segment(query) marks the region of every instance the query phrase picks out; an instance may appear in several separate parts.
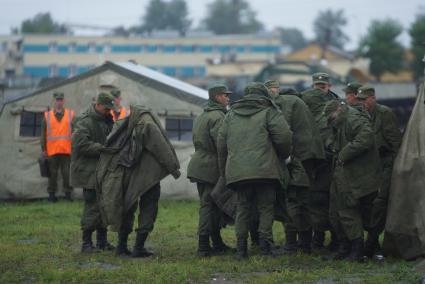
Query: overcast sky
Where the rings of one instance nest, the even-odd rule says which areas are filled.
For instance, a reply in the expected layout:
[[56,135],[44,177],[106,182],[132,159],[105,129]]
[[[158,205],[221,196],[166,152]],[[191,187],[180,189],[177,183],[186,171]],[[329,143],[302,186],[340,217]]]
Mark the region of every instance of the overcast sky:
[[[383,19],[389,17],[399,20],[406,30],[414,20],[416,15],[420,10],[424,11],[425,4],[424,0],[296,0],[248,0],[252,7],[257,13],[258,19],[264,23],[268,30],[278,26],[300,28],[308,39],[313,37],[313,31],[312,24],[319,10],[330,9],[344,9],[348,20],[345,31],[351,39],[346,47],[351,48],[356,47],[360,38],[366,33],[368,25],[372,19]],[[72,0],[68,1],[48,0],[0,0],[1,13],[0,20],[0,34],[9,34],[11,27],[18,27],[24,19],[30,18],[39,12],[50,12],[54,19],[59,22],[83,24],[111,27],[122,25],[126,27],[138,24],[149,0]],[[190,17],[196,26],[206,13],[207,4],[213,0],[185,0],[188,4]],[[406,47],[409,43],[409,38],[406,32],[399,38]]]

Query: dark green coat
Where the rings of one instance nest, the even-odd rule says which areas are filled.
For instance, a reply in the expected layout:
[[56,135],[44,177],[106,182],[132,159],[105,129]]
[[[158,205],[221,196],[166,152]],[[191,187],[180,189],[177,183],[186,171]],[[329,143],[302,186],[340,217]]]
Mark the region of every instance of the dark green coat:
[[242,99],[232,104],[231,110],[227,114],[219,131],[218,142],[218,151],[220,172],[225,176],[227,185],[241,181],[255,179],[273,179],[283,182],[283,173],[281,161],[289,156],[291,150],[292,138],[292,134],[286,121],[282,113],[273,104],[272,100],[268,97],[255,95],[245,95]]
[[336,166],[335,175],[336,180],[344,181],[345,186],[345,190],[350,191],[356,199],[369,194],[378,190],[380,179],[380,169],[379,158],[371,125],[365,116],[358,111],[350,107],[344,106],[344,111],[337,116],[338,123],[334,122],[332,127],[333,131],[333,143],[336,159],[341,161],[344,164]]
[[112,115],[105,116],[96,112],[93,104],[80,116],[74,120],[74,124],[72,138],[72,146],[70,170],[70,174],[71,186],[76,187],[94,189],[95,187],[95,174],[96,166],[102,150],[105,149],[104,144],[107,136],[112,128],[113,124]]
[[123,217],[131,209],[141,196],[171,173],[178,178],[180,165],[173,147],[170,142],[158,119],[149,111],[141,107],[131,107],[131,115],[117,122],[106,143],[109,151],[104,151],[101,155],[96,172],[97,185],[96,190],[98,194],[99,205],[104,225],[112,225],[113,230],[118,230]]
[[193,127],[193,143],[195,148],[195,152],[192,156],[187,169],[187,177],[195,182],[198,181],[214,184],[218,181],[219,175],[217,151],[217,144],[218,132],[220,128],[226,112],[226,110],[224,106],[210,100],[207,107],[205,108],[203,113],[195,119]]
[[398,122],[396,117],[392,110],[384,105],[376,104],[374,110],[370,113],[373,127],[375,133],[375,137],[376,145],[381,157],[386,157],[390,156],[394,159],[397,153],[401,143],[402,139],[402,135],[398,126]]

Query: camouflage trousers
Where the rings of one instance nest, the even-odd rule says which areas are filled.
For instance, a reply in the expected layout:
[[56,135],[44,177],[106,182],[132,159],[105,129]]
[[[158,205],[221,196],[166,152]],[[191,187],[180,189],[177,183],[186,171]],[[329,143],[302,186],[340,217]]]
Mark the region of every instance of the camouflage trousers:
[[231,187],[237,192],[237,206],[235,226],[236,235],[237,239],[247,239],[250,226],[252,222],[252,208],[256,205],[259,217],[259,222],[258,229],[260,238],[272,242],[273,238],[272,232],[272,228],[274,217],[274,206],[276,199],[276,191],[279,185],[271,182],[254,181],[250,182],[246,181],[247,182],[237,183]]
[[120,232],[127,234],[132,232],[135,215],[137,209],[139,209],[138,220],[138,226],[135,232],[145,233],[149,233],[153,230],[155,222],[157,217],[158,211],[158,204],[160,196],[160,184],[158,183],[150,189],[139,198],[139,202],[136,202],[134,206],[128,210],[124,217],[121,225]]
[[199,214],[198,231],[198,235],[210,235],[220,230],[220,211],[211,196],[211,193],[214,187],[213,184],[197,182],[197,187],[200,201]]
[[285,225],[285,231],[295,231],[299,232],[303,231],[307,231],[311,229],[311,216],[309,203],[310,199],[310,191],[308,187],[297,186],[289,185],[288,190],[287,205],[289,217],[290,217],[288,221]]
[[69,183],[70,161],[70,156],[68,155],[59,154],[48,157],[48,161],[50,176],[48,179],[48,185],[47,192],[52,193],[57,192],[58,182],[59,170],[62,174],[63,188],[64,192],[71,192],[72,188]]
[[88,230],[93,231],[99,228],[103,228],[101,216],[98,203],[95,189],[84,188],[83,191],[84,207],[82,216],[80,222],[82,230]]

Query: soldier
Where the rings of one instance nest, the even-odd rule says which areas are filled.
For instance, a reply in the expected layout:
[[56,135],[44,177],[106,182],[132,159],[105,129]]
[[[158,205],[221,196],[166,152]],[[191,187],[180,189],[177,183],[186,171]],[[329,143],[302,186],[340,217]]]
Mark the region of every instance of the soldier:
[[[312,76],[314,88],[303,92],[301,97],[309,108],[313,116],[320,133],[325,152],[325,159],[304,166],[310,179],[310,191],[311,200],[310,204],[313,232],[312,249],[324,249],[325,231],[331,230],[331,226],[329,218],[329,194],[332,177],[332,166],[331,168],[332,155],[326,145],[329,138],[332,134],[331,128],[327,125],[327,121],[323,114],[324,105],[328,102],[333,100],[338,101],[341,99],[335,93],[331,91],[331,86],[329,75],[325,73],[316,73]],[[338,247],[338,243],[335,235],[331,231],[331,242],[327,248],[334,252]]]
[[[304,169],[303,164],[309,164],[324,159],[324,153],[323,146],[320,139],[317,139],[318,133],[313,117],[305,103],[295,93],[286,91],[284,95],[280,94],[280,87],[277,81],[272,80],[265,82],[265,86],[269,89],[270,93],[282,112],[293,134],[293,150],[291,154],[291,161],[287,166],[289,170],[290,176],[289,186],[287,192],[287,206],[290,219],[285,226],[285,231],[286,243],[282,249],[286,252],[295,252],[299,248],[306,253],[310,253],[311,249],[311,225],[309,205],[310,196],[309,187],[309,179]],[[297,241],[297,233],[298,235],[298,244]]]
[[357,104],[358,102],[356,97],[358,92],[358,90],[362,85],[356,82],[351,82],[347,84],[347,85],[343,90],[345,93],[345,100],[349,106],[352,106]]
[[[99,197],[99,207],[103,217],[104,225],[111,225],[118,230],[118,244],[116,250],[116,255],[130,255],[134,257],[148,257],[154,254],[145,248],[145,242],[149,234],[153,230],[158,210],[158,203],[160,195],[160,181],[171,173],[176,180],[180,176],[179,163],[175,152],[158,118],[148,110],[141,106],[131,106],[131,113],[128,117],[118,121],[106,141],[106,146],[112,151],[102,152],[96,171],[96,191]],[[127,248],[128,237],[132,230],[136,211],[139,208],[136,240],[132,253]]]
[[373,229],[369,232],[365,245],[365,256],[371,257],[380,250],[379,243],[379,235],[383,232],[385,225],[389,191],[390,187],[392,170],[394,161],[401,143],[402,137],[396,116],[391,109],[383,105],[376,103],[375,91],[373,87],[367,86],[360,88],[357,97],[358,101],[364,105],[370,117],[375,136],[376,146],[378,150],[381,163],[382,175],[382,181],[380,185],[378,195],[374,203],[372,219],[372,225]]
[[125,107],[121,105],[122,98],[121,95],[121,91],[118,89],[114,89],[116,90],[112,90],[111,93],[112,94],[114,98],[114,102],[115,106],[114,109],[111,110],[111,114],[113,118],[114,122],[115,122],[126,117],[130,114],[130,111],[125,108]]
[[234,103],[225,118],[219,132],[217,145],[220,173],[225,177],[226,185],[237,192],[237,209],[235,226],[237,241],[237,259],[247,258],[247,239],[252,205],[256,202],[259,215],[259,227],[260,249],[262,255],[273,255],[271,247],[272,239],[272,227],[274,216],[274,204],[276,200],[276,192],[279,188],[283,179],[282,159],[286,159],[290,154],[292,134],[283,116],[275,106],[265,86],[261,83],[252,82],[245,89],[245,95],[239,100]]
[[[204,108],[204,112],[195,120],[193,128],[193,143],[195,148],[195,152],[190,161],[188,167],[188,177],[192,182],[196,182],[200,200],[198,234],[199,238],[198,255],[202,257],[210,256],[212,251],[216,253],[221,253],[230,249],[222,240],[220,232],[220,213],[219,209],[211,197],[211,192],[218,180],[219,176],[219,172],[217,158],[217,138],[218,132],[227,111],[226,108],[229,103],[229,96],[231,93],[224,84],[211,87],[208,91],[209,95],[208,105]],[[211,249],[209,241],[210,236],[211,237],[213,248]]]
[[107,230],[102,224],[95,191],[95,171],[98,160],[102,151],[106,149],[104,145],[107,136],[112,129],[113,121],[109,111],[114,108],[114,99],[110,94],[104,93],[99,93],[96,103],[92,105],[80,116],[76,120],[75,130],[72,135],[71,174],[71,182],[73,186],[83,188],[84,206],[84,210],[81,219],[81,226],[83,234],[82,252],[91,252],[95,251],[92,241],[92,234],[95,229],[97,233],[97,242],[96,247],[103,250],[111,250],[115,248],[107,242]]
[[48,202],[55,202],[57,201],[56,195],[58,174],[61,170],[63,183],[63,189],[65,193],[65,199],[72,202],[72,188],[69,183],[69,171],[71,148],[71,144],[72,124],[74,116],[74,112],[70,109],[64,108],[64,93],[53,93],[54,105],[53,109],[44,113],[44,118],[41,131],[41,141],[42,155],[48,159],[48,161],[50,176],[48,180],[48,186],[47,190],[49,195]]
[[333,226],[338,235],[341,244],[336,258],[340,259],[348,257],[351,261],[363,261],[363,248],[364,244],[363,233],[364,229],[369,230],[371,227],[371,217],[373,202],[377,194],[378,183],[380,174],[378,154],[376,150],[373,132],[370,123],[363,114],[337,101],[331,101],[326,104],[323,114],[328,118],[328,122],[333,131],[332,140],[332,150],[334,154],[334,170],[332,188],[335,199],[330,200],[336,204],[331,203],[331,207],[335,206],[338,217]]

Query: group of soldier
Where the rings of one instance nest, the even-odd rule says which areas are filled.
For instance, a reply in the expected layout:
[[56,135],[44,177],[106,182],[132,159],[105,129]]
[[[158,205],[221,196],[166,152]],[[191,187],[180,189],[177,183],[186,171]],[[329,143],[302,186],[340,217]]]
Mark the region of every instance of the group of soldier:
[[[196,118],[193,127],[193,142],[195,150],[187,169],[187,177],[197,185],[200,200],[198,234],[198,255],[202,258],[235,250],[223,242],[220,232],[226,222],[235,223],[236,239],[236,257],[240,260],[248,257],[248,236],[263,256],[328,250],[332,252],[327,258],[363,261],[365,257],[371,258],[380,253],[379,236],[384,229],[393,161],[401,142],[401,136],[396,117],[390,109],[376,103],[375,89],[352,82],[344,90],[346,95],[345,102],[332,91],[329,75],[325,73],[315,73],[312,88],[300,93],[292,89],[281,89],[277,81],[253,82],[247,85],[241,98],[229,105],[230,92],[225,85],[215,85],[208,89],[209,99],[203,113]],[[72,110],[64,108],[64,94],[54,93],[54,108],[45,113],[41,138],[42,151],[49,161],[50,175],[48,189],[49,201],[56,202],[57,174],[61,168],[64,183],[65,199],[71,200],[72,187],[83,187],[84,209],[81,219],[82,239],[82,252],[92,252],[100,250],[115,250],[118,255],[131,255],[135,257],[145,257],[153,255],[144,245],[156,219],[160,194],[160,181],[170,173],[176,180],[180,175],[178,158],[158,119],[148,110],[140,106],[131,106],[129,110],[122,108],[120,91],[116,86],[101,86],[95,103],[75,119]],[[235,207],[235,215],[224,218],[223,209],[213,196],[213,191],[224,187],[229,205]],[[286,243],[279,248],[273,241],[272,225],[275,220],[283,222]],[[133,252],[128,249],[127,240],[132,230],[136,209],[140,208]],[[118,232],[118,243],[116,248],[107,241],[108,224]],[[330,243],[325,247],[325,234],[330,231]],[[96,231],[97,242],[95,247],[91,235]]]
[[[330,259],[362,261],[366,258],[381,258],[379,238],[384,229],[393,162],[401,142],[401,135],[395,115],[389,108],[376,103],[375,89],[353,82],[348,84],[344,90],[346,95],[345,101],[332,91],[329,75],[325,73],[315,73],[312,88],[300,93],[292,89],[281,89],[277,81],[253,82],[246,87],[242,98],[228,106],[230,93],[223,84],[210,88],[208,105],[194,123],[193,132],[194,154],[188,166],[188,178],[197,184],[200,200],[198,236],[199,234],[198,256],[205,257],[233,250],[223,242],[220,233],[222,227],[220,206],[213,194],[222,183],[235,195],[236,213],[234,217],[236,236],[236,257],[241,260],[248,257],[248,235],[253,245],[258,247],[261,255],[277,255],[299,252],[306,253],[331,251],[322,258]],[[280,247],[274,245],[272,226],[276,219],[284,224],[286,243]],[[325,247],[325,234],[330,231],[330,243]],[[364,232],[368,235],[365,241]]]

